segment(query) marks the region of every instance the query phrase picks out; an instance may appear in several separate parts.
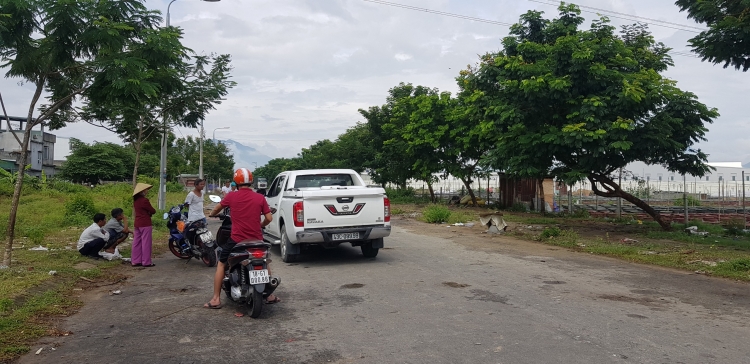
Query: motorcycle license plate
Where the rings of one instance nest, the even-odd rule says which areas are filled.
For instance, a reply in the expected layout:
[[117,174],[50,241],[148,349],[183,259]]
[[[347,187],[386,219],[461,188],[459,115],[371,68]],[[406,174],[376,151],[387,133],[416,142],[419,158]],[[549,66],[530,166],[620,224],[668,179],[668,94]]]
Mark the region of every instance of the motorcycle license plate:
[[360,234],[359,232],[355,232],[353,233],[348,233],[332,234],[332,240],[349,240],[358,239],[360,238]]
[[258,284],[269,283],[270,281],[270,277],[267,269],[264,269],[260,270],[249,270],[249,284],[253,285],[254,284]]

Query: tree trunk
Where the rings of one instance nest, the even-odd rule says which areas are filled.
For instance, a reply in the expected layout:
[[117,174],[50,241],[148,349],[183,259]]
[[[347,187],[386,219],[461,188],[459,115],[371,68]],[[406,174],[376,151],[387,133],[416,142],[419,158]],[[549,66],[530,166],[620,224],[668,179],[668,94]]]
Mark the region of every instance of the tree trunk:
[[427,180],[427,184],[430,195],[430,201],[433,203],[437,202],[436,201],[435,193],[433,187],[432,182],[428,181]]
[[10,267],[12,258],[12,253],[17,215],[22,189],[25,172],[25,167],[28,160],[27,155],[27,151],[30,140],[31,134],[34,124],[32,121],[33,112],[40,97],[43,89],[44,81],[40,79],[36,84],[36,90],[29,107],[23,141],[21,147],[21,158],[13,195],[6,233],[7,239],[2,265],[6,267]]
[[478,206],[476,198],[472,189],[470,186],[470,180],[461,179],[467,189],[467,191],[471,197],[472,203],[474,206]]
[[[592,185],[592,188],[597,195],[604,197],[620,197],[640,208],[649,215],[666,231],[671,231],[672,229],[671,223],[664,220],[663,219],[659,212],[654,209],[647,203],[633,195],[622,190],[619,185],[607,176],[595,174],[590,174],[588,178]],[[601,184],[605,191],[600,190],[596,183]]]

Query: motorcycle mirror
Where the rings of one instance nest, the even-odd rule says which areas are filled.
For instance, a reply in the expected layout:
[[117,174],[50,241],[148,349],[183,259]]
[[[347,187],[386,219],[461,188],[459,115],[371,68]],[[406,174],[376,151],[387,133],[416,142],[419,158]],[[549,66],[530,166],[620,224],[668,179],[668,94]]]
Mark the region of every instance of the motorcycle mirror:
[[163,215],[163,219],[166,220],[168,219],[168,213],[165,212]]
[[212,202],[217,203],[221,202],[221,197],[220,197],[216,195],[209,195],[209,198]]

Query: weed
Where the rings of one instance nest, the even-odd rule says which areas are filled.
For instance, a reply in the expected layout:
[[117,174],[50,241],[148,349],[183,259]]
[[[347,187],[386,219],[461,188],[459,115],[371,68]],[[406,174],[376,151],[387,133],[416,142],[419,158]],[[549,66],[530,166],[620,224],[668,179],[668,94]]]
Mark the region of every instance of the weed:
[[71,216],[76,215],[88,217],[90,220],[97,212],[93,198],[87,194],[77,194],[65,204],[65,209],[66,215]]
[[406,212],[404,209],[396,207],[393,207],[390,212],[392,216],[393,215],[401,215],[405,213]]
[[423,214],[423,218],[425,222],[432,223],[440,223],[447,222],[451,216],[451,212],[446,206],[438,205],[431,205],[424,209]]
[[417,197],[413,188],[399,189],[386,188],[386,194],[392,204],[406,204],[425,203],[430,202],[428,198]]
[[451,211],[449,217],[446,222],[450,224],[461,223],[465,223],[469,221],[475,220],[476,219],[472,216],[464,212],[460,211]]
[[724,225],[727,230],[725,234],[735,236],[744,235],[744,231],[746,222],[744,218],[732,218],[724,224]]
[[516,212],[526,212],[528,211],[528,207],[527,204],[521,203],[514,203],[511,207],[507,209],[507,211]]
[[558,227],[554,226],[552,227],[545,227],[540,236],[540,237],[544,239],[548,239],[554,237],[560,236],[562,230]]
[[572,248],[577,246],[579,237],[578,233],[572,230],[562,229],[555,227],[546,227],[539,236],[537,240],[555,245]]

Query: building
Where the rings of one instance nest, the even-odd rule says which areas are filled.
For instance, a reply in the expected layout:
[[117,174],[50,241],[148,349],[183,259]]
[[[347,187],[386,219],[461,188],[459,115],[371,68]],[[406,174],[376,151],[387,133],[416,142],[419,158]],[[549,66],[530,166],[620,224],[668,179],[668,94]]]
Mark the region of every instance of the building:
[[[56,172],[54,164],[54,154],[56,139],[56,135],[44,132],[44,126],[42,125],[39,130],[32,130],[29,145],[26,151],[27,157],[27,162],[30,167],[26,172],[30,175],[40,177],[43,171],[48,176],[53,176]],[[23,141],[25,118],[17,117],[9,117],[10,120],[19,123],[18,129],[8,129],[6,124],[6,129],[0,128],[0,167],[8,171],[14,172],[18,170],[21,157],[21,146],[16,138]]]

